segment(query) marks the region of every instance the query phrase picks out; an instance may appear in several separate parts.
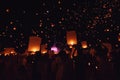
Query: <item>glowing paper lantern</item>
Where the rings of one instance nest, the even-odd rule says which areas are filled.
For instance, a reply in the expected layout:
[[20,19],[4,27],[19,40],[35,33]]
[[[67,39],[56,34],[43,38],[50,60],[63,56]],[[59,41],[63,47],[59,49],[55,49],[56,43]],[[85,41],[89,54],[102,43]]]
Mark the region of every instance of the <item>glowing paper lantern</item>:
[[41,45],[41,53],[43,54],[47,53],[47,45],[45,44],[46,45]]
[[40,51],[41,38],[39,37],[37,37],[33,36],[29,38],[29,40],[28,51],[33,52]]
[[83,41],[81,42],[82,48],[87,48],[88,47],[87,42],[88,41]]
[[76,32],[74,31],[67,31],[67,36],[66,34],[67,38],[67,44],[70,45],[76,45],[77,43],[77,39]]
[[12,55],[10,54],[14,55],[16,53],[14,48],[6,48],[5,47],[4,52],[5,57],[7,55]]

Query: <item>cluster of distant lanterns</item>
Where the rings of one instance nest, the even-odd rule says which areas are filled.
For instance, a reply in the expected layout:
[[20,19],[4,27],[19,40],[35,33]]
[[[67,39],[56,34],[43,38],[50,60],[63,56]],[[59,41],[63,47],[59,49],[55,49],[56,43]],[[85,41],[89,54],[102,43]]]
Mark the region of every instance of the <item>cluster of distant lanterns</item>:
[[[29,39],[28,52],[30,52],[34,54],[35,52],[40,51],[42,55],[43,54],[44,54],[48,52],[47,48],[47,44],[40,45],[42,40],[40,37],[33,36],[32,35]],[[72,46],[77,45],[77,36],[75,31],[67,31],[66,36],[67,42],[67,46],[68,44],[69,48],[72,48],[72,52],[73,51],[76,49]],[[54,54],[58,54],[60,50],[60,48],[55,45],[53,45],[50,50],[54,52]],[[82,48],[88,48],[87,41],[83,41],[81,42]]]
[[[29,38],[29,42],[28,49],[27,51],[32,53],[33,54],[38,51],[42,52],[40,53],[42,54],[46,54],[48,52],[47,47],[49,45],[45,44],[40,45],[42,44],[41,43],[42,39],[40,37],[32,36]],[[53,45],[50,50],[54,52],[54,54],[58,54],[59,52],[58,46],[57,48],[55,45]]]
[[[35,36],[30,36],[29,41],[28,48],[26,52],[24,52],[29,54],[27,55],[32,54],[34,55],[38,50],[39,52],[40,50],[41,54],[46,54],[48,52],[47,48],[47,44],[43,44],[41,45],[42,38]],[[67,46],[68,44],[69,48],[71,48],[73,52],[75,50],[75,46],[74,48],[73,46],[78,44],[77,40],[77,36],[75,31],[67,31],[66,36]],[[3,53],[5,54],[3,55],[7,55],[14,54],[16,53],[14,49],[15,48],[6,48]],[[60,50],[56,45],[53,45],[50,50],[54,52],[54,54],[58,54]],[[86,48],[88,48],[88,44],[87,41],[82,41],[81,43],[81,47],[85,49]],[[110,51],[111,49],[111,45],[109,44],[103,44],[106,45],[109,49]],[[120,34],[118,37],[118,41],[120,41]],[[76,50],[74,55],[76,56],[77,55],[77,51]]]

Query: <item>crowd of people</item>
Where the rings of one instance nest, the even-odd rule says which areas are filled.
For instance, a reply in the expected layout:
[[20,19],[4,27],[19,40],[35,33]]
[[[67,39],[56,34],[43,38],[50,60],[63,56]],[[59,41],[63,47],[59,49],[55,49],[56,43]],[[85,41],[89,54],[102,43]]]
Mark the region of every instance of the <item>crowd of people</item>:
[[108,54],[108,50],[105,46],[102,45],[92,48],[83,49],[78,47],[76,48],[77,52],[77,56],[71,55],[71,49],[63,49],[57,54],[51,54],[45,53],[47,54],[41,54],[40,52],[36,52],[36,54],[32,55],[26,55],[28,56],[22,55],[11,55],[7,56],[1,55],[0,58],[0,80],[120,80],[119,73],[120,75],[120,49],[116,49],[111,51],[110,56],[106,55]]

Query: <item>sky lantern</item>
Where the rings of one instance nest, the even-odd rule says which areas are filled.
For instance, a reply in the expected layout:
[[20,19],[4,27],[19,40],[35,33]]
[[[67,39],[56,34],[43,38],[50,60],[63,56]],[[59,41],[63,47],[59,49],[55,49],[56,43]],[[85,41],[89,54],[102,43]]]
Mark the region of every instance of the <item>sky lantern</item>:
[[76,45],[77,43],[77,39],[76,32],[74,31],[67,31],[67,36],[66,34],[67,38],[67,44],[70,46]]
[[41,45],[41,54],[43,54],[47,53],[47,44],[43,44],[45,45]]
[[83,41],[81,42],[82,48],[88,48],[87,41]]
[[39,37],[33,36],[32,35],[29,39],[28,52],[33,52],[40,51],[41,38]]

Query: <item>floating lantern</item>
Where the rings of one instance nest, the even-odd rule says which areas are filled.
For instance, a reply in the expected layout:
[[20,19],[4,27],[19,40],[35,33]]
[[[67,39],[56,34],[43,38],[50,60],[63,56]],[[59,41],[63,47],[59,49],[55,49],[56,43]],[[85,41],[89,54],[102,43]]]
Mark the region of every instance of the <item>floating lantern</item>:
[[67,38],[67,44],[70,46],[76,45],[77,43],[77,39],[76,32],[74,31],[67,31],[67,36],[66,34]]
[[88,47],[87,42],[88,41],[83,41],[81,42],[82,48],[87,48]]
[[43,44],[45,45],[41,45],[41,54],[43,54],[47,53],[47,44]]
[[33,36],[29,38],[29,42],[28,49],[29,52],[33,52],[40,51],[41,38],[39,37],[38,37]]

